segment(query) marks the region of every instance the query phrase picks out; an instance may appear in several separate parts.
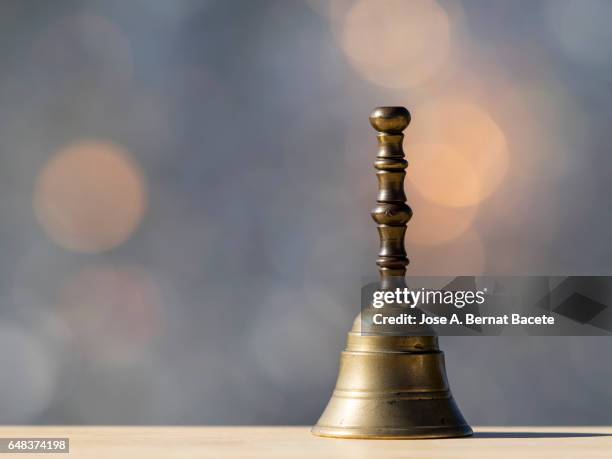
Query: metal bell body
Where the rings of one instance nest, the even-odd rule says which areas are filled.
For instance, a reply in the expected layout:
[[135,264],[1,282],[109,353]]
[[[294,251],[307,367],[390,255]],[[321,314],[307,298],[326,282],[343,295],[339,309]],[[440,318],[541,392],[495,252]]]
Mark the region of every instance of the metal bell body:
[[350,331],[347,346],[341,357],[339,374],[334,392],[324,412],[312,432],[317,435],[332,437],[373,439],[412,438],[437,438],[469,436],[473,433],[458,408],[449,389],[445,370],[444,355],[438,348],[437,337],[366,336],[357,331]]

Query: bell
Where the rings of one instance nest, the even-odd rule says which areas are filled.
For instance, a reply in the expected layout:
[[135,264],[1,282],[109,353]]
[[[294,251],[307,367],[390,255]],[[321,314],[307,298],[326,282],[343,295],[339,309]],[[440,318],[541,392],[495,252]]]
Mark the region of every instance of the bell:
[[[347,346],[341,357],[339,374],[334,392],[324,412],[312,430],[312,434],[328,437],[374,439],[409,439],[462,437],[472,435],[472,430],[463,417],[450,391],[445,370],[444,354],[439,350],[437,336],[396,336],[361,332],[361,317],[357,316],[348,337]],[[372,216],[378,226],[380,249],[377,260],[382,288],[397,284],[397,279],[404,280],[408,261],[404,246],[405,228],[413,213],[407,205],[403,185],[407,164],[402,147],[403,131],[410,123],[410,113],[403,107],[380,107],[371,112],[370,122],[376,131],[379,146],[375,164],[378,186],[377,206],[372,210]]]

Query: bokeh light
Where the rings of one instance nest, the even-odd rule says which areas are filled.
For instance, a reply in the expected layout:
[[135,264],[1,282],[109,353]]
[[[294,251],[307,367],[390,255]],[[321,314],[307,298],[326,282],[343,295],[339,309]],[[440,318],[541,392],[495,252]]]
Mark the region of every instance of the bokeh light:
[[417,190],[425,196],[435,202],[454,207],[459,207],[480,202],[480,181],[474,166],[462,155],[455,149],[449,146],[441,144],[417,144],[411,148],[417,159],[411,163],[409,179]]
[[16,424],[28,421],[45,410],[51,402],[55,393],[57,381],[57,355],[54,354],[52,346],[47,346],[40,336],[27,330],[17,323],[2,321],[0,325],[0,364],[2,368],[2,395],[0,399],[0,422]]
[[342,36],[342,47],[354,67],[360,75],[372,82],[385,87],[396,88],[408,88],[424,83],[436,73],[444,63],[449,52],[450,38],[450,28],[447,13],[433,0],[415,0],[408,2],[401,0],[359,0],[352,7],[345,19]]
[[505,136],[498,124],[480,106],[460,100],[442,99],[414,109],[415,115],[412,127],[416,140],[422,142],[408,148],[411,165],[407,178],[423,196],[437,204],[454,207],[471,206],[476,205],[491,195],[499,186],[504,178],[508,168],[508,150]]
[[131,362],[143,354],[162,330],[162,300],[160,290],[153,276],[142,268],[130,266],[102,265],[94,265],[82,269],[66,281],[60,292],[58,305],[61,315],[77,342],[79,348],[89,355],[102,359],[106,362],[122,364]]
[[413,216],[408,225],[406,236],[408,244],[427,245],[429,246],[443,244],[457,238],[469,229],[476,215],[477,207],[470,207],[456,208],[438,205],[422,199],[418,199],[413,195],[410,201],[410,205],[413,210]]
[[52,157],[39,175],[34,195],[34,209],[38,220],[50,238],[62,247],[79,252],[96,253],[111,249],[126,241],[138,226],[144,215],[147,201],[147,193],[143,173],[125,150],[116,144],[90,141],[69,146]]

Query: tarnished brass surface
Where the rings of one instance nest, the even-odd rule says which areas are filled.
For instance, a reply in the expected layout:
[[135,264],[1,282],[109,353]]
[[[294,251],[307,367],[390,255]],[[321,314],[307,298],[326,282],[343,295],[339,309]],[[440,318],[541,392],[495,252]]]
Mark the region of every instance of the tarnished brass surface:
[[[347,346],[341,357],[339,374],[335,389],[326,409],[312,431],[315,435],[348,438],[436,438],[468,436],[473,432],[464,419],[453,398],[447,382],[443,353],[439,350],[437,336],[412,337],[364,335],[360,333],[361,320],[358,315],[348,336]],[[396,286],[398,277],[403,282],[408,262],[404,245],[406,225],[413,213],[406,203],[403,184],[407,165],[402,147],[403,131],[410,123],[410,113],[403,107],[382,107],[374,110],[369,121],[376,131],[379,146],[375,164],[379,187],[377,205],[372,211],[372,216],[377,225],[380,238],[380,249],[377,260],[382,288]]]

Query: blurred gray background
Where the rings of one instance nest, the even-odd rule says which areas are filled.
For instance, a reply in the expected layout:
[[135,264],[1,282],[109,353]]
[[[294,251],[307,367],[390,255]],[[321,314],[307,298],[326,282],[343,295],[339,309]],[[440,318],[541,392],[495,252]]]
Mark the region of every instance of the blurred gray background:
[[[67,1],[2,0],[0,14],[0,422],[14,424],[313,424],[324,407],[335,382],[339,355],[359,303],[360,279],[374,274],[378,237],[368,212],[375,200],[375,138],[367,114],[378,105],[406,105],[414,115],[404,143],[409,162],[407,192],[415,214],[407,234],[411,274],[612,274],[610,232],[612,81],[612,2],[607,0],[503,1],[363,0],[309,1],[141,0]],[[468,421],[474,424],[611,424],[612,342],[607,338],[489,338],[442,338],[452,389]]]

